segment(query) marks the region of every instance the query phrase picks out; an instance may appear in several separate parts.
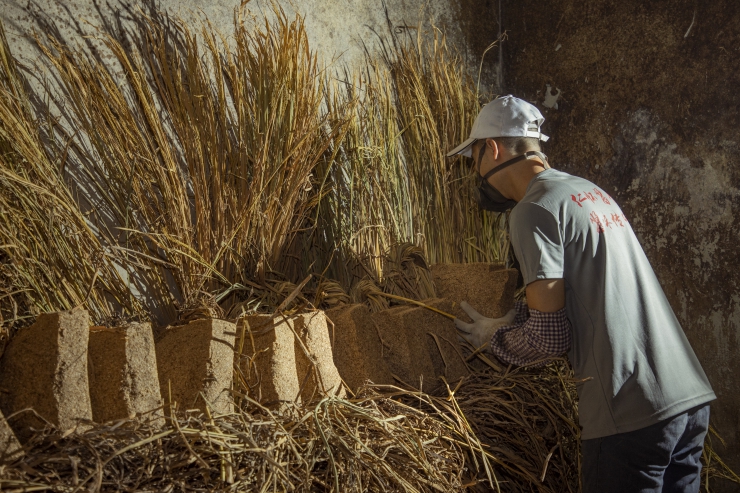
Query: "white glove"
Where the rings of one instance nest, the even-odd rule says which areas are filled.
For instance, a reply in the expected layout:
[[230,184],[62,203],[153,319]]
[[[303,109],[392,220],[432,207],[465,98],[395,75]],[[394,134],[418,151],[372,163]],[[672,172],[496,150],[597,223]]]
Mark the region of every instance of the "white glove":
[[468,323],[456,318],[454,321],[456,327],[461,332],[460,337],[467,341],[477,349],[484,345],[489,344],[492,337],[499,328],[511,324],[515,318],[516,310],[512,309],[507,314],[500,318],[489,318],[484,316],[479,313],[465,301],[461,301],[460,306],[468,315],[473,321],[473,323]]

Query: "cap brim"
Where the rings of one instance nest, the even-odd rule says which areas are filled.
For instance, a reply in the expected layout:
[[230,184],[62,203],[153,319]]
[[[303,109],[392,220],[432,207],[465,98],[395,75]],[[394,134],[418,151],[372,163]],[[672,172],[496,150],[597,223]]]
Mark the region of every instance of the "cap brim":
[[446,155],[448,157],[453,157],[457,155],[462,155],[468,157],[472,157],[472,151],[471,146],[477,139],[471,137],[455,148]]

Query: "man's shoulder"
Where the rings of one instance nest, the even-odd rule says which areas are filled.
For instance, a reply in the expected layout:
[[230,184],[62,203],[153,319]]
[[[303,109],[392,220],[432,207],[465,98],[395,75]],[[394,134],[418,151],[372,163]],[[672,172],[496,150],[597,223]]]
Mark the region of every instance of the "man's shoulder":
[[548,169],[533,178],[520,204],[535,204],[554,212],[571,201],[573,197],[588,197],[596,193],[604,194],[599,187],[587,179],[554,169]]
[[581,187],[585,185],[595,187],[596,185],[585,178],[567,173],[563,171],[551,168],[540,173],[533,178],[532,189],[538,186],[550,189],[560,187]]

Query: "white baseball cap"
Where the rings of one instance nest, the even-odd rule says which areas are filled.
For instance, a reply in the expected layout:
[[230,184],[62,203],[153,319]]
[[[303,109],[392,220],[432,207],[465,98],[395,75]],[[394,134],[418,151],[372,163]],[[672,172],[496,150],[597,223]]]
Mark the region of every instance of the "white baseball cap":
[[533,137],[546,142],[550,138],[540,132],[544,118],[538,109],[533,105],[511,95],[506,95],[495,99],[483,107],[475,121],[469,138],[447,154],[447,158],[457,155],[471,156],[472,150],[471,146],[476,140],[499,137]]

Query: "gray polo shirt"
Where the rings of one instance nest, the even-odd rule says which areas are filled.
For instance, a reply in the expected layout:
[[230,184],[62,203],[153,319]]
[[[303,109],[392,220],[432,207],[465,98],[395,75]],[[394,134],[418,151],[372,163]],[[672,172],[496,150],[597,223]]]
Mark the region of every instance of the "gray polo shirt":
[[572,346],[568,355],[578,381],[579,416],[583,439],[591,439],[644,428],[716,398],[708,381],[628,221],[613,198],[589,181],[550,168],[532,178],[525,196],[511,212],[511,240],[515,254],[520,263],[525,284],[541,279],[565,278],[566,312],[573,329]]

